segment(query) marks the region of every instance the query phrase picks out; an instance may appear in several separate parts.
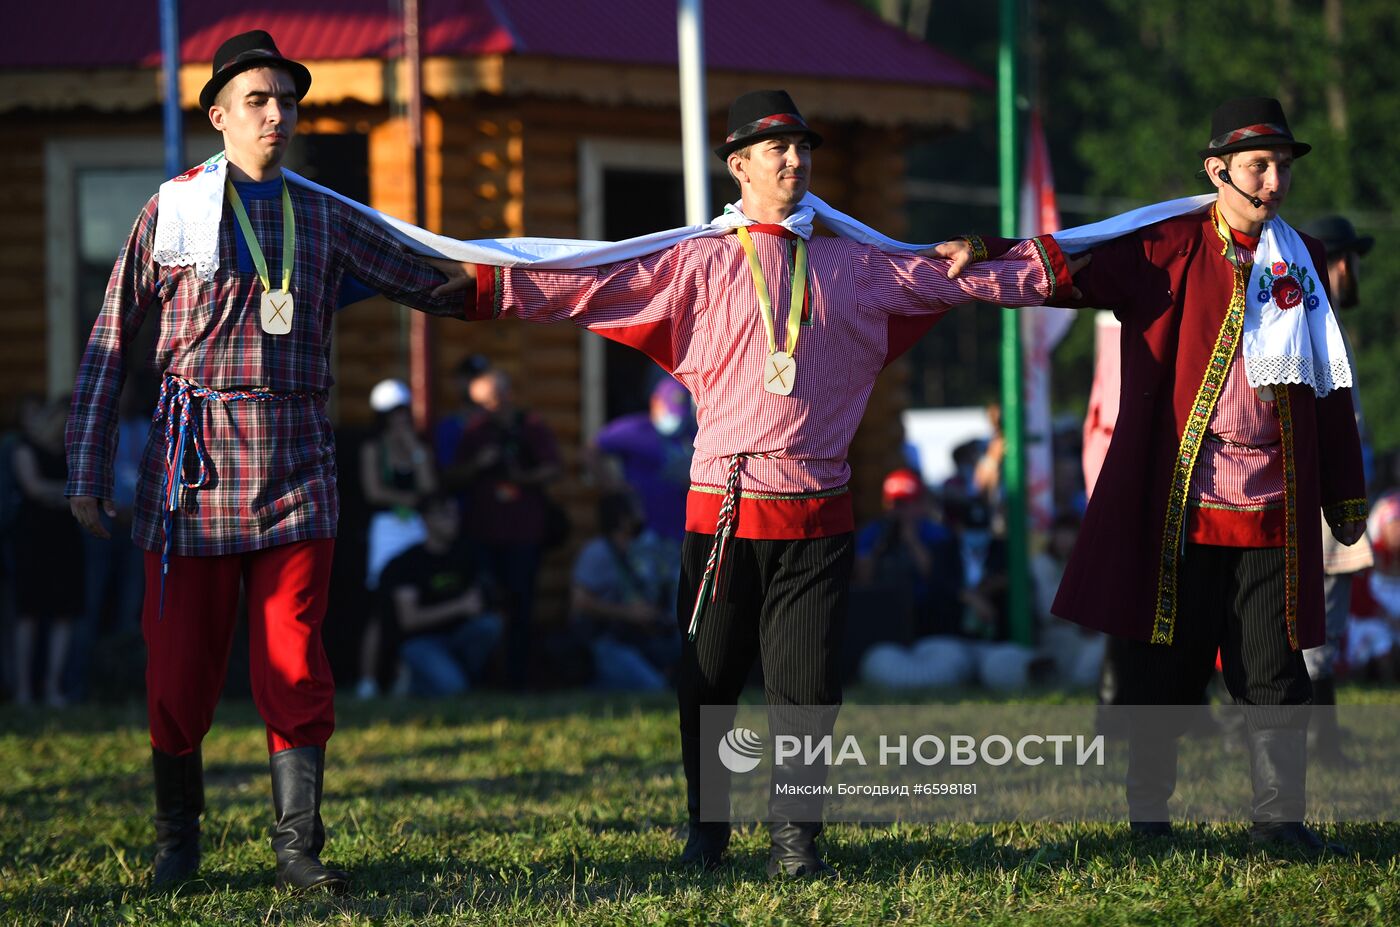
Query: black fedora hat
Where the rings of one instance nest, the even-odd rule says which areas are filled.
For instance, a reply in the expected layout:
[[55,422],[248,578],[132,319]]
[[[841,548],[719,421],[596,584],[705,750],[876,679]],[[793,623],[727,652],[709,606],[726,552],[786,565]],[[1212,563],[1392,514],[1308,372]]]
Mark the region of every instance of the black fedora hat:
[[225,41],[218,49],[213,60],[212,76],[200,93],[200,106],[207,111],[213,104],[220,90],[236,75],[252,68],[269,67],[283,69],[292,76],[299,101],[305,95],[311,84],[311,74],[305,66],[282,56],[270,35],[263,30],[254,30],[237,35]]
[[731,153],[762,139],[777,135],[806,133],[813,148],[821,144],[823,138],[808,127],[788,93],[782,90],[762,90],[743,94],[735,100],[729,110],[727,136],[724,143],[713,150],[722,161]]
[[1329,258],[1351,251],[1363,257],[1371,250],[1375,240],[1373,236],[1358,236],[1352,223],[1343,216],[1334,214],[1321,217],[1310,222],[1303,226],[1301,231],[1321,241]]
[[1265,149],[1276,147],[1291,147],[1295,158],[1305,156],[1311,149],[1311,145],[1295,140],[1289,128],[1281,105],[1277,99],[1263,97],[1243,97],[1225,101],[1212,113],[1210,142],[1199,153],[1201,158],[1217,157],[1237,151]]

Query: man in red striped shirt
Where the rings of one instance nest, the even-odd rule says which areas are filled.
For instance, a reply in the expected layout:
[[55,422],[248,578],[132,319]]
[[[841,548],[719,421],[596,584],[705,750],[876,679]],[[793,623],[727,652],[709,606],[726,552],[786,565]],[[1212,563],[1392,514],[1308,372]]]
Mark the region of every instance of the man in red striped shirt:
[[[743,225],[735,234],[689,239],[653,255],[583,271],[538,271],[520,268],[467,267],[478,288],[472,319],[515,317],[538,322],[569,321],[644,352],[688,388],[696,400],[698,425],[687,510],[679,604],[681,631],[687,635],[677,688],[691,827],[682,863],[717,866],[728,843],[729,823],[700,818],[700,780],[727,795],[727,773],[699,743],[701,705],[733,706],[756,657],[762,660],[767,698],[772,705],[815,706],[802,733],[829,734],[841,696],[837,659],[853,557],[848,450],[878,374],[954,305],[976,299],[1003,305],[1041,305],[1070,284],[1070,269],[1052,239],[1027,240],[999,260],[976,263],[952,280],[948,261],[910,253],[889,253],[841,238],[809,237],[811,211],[799,205],[809,186],[813,148],[821,143],[783,91],[761,91],[741,96],[730,109],[728,138],[717,150],[740,188]],[[770,875],[821,875],[831,871],[817,853],[821,800],[774,798],[770,806]],[[805,775],[777,765],[775,781]]]

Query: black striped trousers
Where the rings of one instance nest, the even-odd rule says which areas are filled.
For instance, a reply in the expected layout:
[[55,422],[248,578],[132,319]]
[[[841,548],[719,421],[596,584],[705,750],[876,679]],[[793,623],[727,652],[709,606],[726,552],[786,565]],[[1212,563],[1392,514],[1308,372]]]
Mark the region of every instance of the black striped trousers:
[[854,555],[853,537],[850,533],[814,539],[784,540],[730,539],[720,577],[716,599],[708,606],[694,642],[685,639],[713,536],[689,532],[684,537],[677,612],[684,646],[677,681],[681,734],[698,738],[701,705],[735,705],[756,658],[761,661],[768,705],[836,706],[841,700],[840,656]]
[[1177,616],[1172,645],[1158,645],[1116,637],[1110,638],[1108,656],[1117,681],[1114,705],[1199,705],[1214,671],[1217,648],[1220,653],[1225,684],[1236,704],[1268,706],[1306,705],[1311,701],[1312,689],[1302,652],[1290,648],[1284,619],[1285,561],[1283,548],[1242,548],[1188,544],[1181,562]]

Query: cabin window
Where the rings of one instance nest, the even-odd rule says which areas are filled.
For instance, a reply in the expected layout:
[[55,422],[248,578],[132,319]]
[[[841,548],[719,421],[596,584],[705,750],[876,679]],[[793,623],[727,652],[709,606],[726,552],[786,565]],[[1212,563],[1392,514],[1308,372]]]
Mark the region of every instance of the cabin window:
[[[48,388],[51,396],[71,391],[79,358],[100,308],[114,261],[132,227],[135,218],[164,177],[159,137],[115,139],[109,138],[51,140],[46,149],[46,294],[48,330]],[[149,349],[154,325],[144,327],[135,350]]]
[[[679,145],[640,142],[588,141],[581,146],[581,233],[585,238],[617,240],[684,225],[684,188]],[[641,353],[586,332],[582,336],[582,399],[583,435],[588,439],[604,424],[618,416],[646,410],[651,389],[665,373]],[[718,159],[710,159],[710,216],[719,214],[725,203],[737,198],[734,186]]]

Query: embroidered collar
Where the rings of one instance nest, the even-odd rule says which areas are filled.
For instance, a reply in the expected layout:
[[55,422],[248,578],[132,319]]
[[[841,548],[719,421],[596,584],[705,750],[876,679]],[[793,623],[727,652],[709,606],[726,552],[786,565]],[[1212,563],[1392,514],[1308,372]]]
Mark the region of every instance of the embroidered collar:
[[1260,238],[1256,236],[1249,236],[1232,228],[1214,204],[1211,208],[1211,218],[1216,233],[1222,243],[1221,254],[1235,266],[1247,266],[1253,263],[1254,253],[1258,250]]

